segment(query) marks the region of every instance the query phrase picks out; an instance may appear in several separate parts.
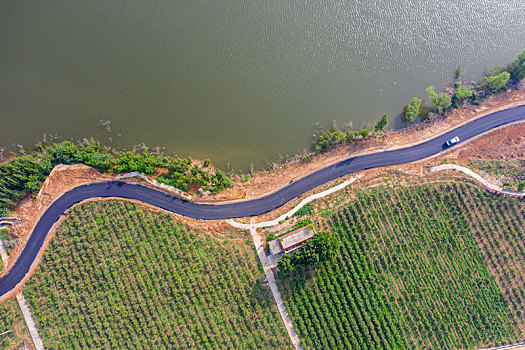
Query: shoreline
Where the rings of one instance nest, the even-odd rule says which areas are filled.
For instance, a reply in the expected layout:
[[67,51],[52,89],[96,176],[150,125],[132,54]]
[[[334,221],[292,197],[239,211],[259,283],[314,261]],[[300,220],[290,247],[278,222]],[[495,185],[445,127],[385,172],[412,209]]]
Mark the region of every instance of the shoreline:
[[[60,165],[56,167],[51,175],[47,178],[45,183],[35,200],[28,200],[25,210],[20,209],[19,216],[22,220],[22,224],[15,228],[22,238],[11,254],[10,265],[17,261],[28,242],[33,235],[36,223],[41,221],[43,212],[46,212],[50,205],[61,198],[62,194],[72,188],[77,188],[81,183],[105,185],[100,183],[103,178],[107,180],[115,180],[114,176],[107,174],[100,174],[94,169],[84,165],[77,164],[69,166],[64,165]],[[420,159],[416,155],[412,155],[413,161],[407,160],[406,162],[396,163],[401,159],[386,162],[394,165],[378,165],[370,169],[361,165],[357,165],[358,169],[347,173],[339,177],[334,177],[328,176],[328,180],[300,194],[296,197],[292,198],[287,202],[267,211],[260,211],[261,214],[249,214],[264,220],[267,215],[274,215],[291,206],[295,206],[298,200],[331,186],[336,182],[343,180],[349,176],[359,173],[367,175],[379,171],[379,172],[394,168],[411,167],[415,166],[422,168],[420,163],[433,159],[436,155],[445,153],[449,154],[461,149],[461,147],[448,150],[435,152],[436,150]],[[497,132],[507,127],[512,128],[517,124],[519,128],[523,128],[523,124],[522,113],[512,113],[513,108],[509,108],[510,118],[502,125],[494,124],[494,120],[489,119],[493,129],[487,129],[483,128],[479,130],[467,128],[460,132],[461,127],[456,127],[459,133],[473,133],[472,136],[465,136],[465,147],[468,147],[471,141],[493,132]],[[39,262],[45,251],[45,248],[52,238],[56,227],[59,223],[55,222],[47,233],[26,276],[21,280],[25,280],[38,266]],[[221,221],[225,222],[224,218],[230,218],[230,216],[217,216],[223,219],[213,219],[217,214],[211,213],[211,225],[218,225]],[[233,218],[237,217],[244,221],[246,215],[242,215],[233,213],[231,217]],[[432,142],[436,148],[436,141],[440,146],[442,142],[437,136]],[[180,216],[185,214],[176,210],[170,209],[175,215]],[[3,276],[13,268],[10,267],[1,272],[0,276]],[[236,206],[238,210],[249,212],[255,208],[242,210],[240,206]],[[12,290],[16,290],[24,285],[22,282]],[[62,214],[56,219],[59,221],[65,216]],[[94,195],[89,199],[98,198],[100,195]],[[330,172],[330,166],[324,168]],[[187,219],[193,221],[200,221],[209,219],[193,220]],[[117,197],[128,198],[128,195]],[[164,192],[160,188],[156,191]],[[156,205],[163,209],[163,205]],[[64,212],[66,216],[69,209]],[[478,114],[477,118],[482,118]],[[199,216],[189,216],[192,217],[201,217]]]
[[424,121],[412,124],[402,129],[383,132],[381,140],[377,139],[362,140],[338,144],[324,153],[314,154],[314,158],[304,162],[297,156],[282,163],[275,163],[272,169],[259,170],[254,172],[254,176],[243,182],[240,175],[232,177],[234,184],[232,188],[227,188],[217,194],[204,197],[195,197],[191,200],[200,203],[225,203],[258,198],[278,190],[299,179],[325,167],[332,165],[347,158],[408,147],[424,142],[443,133],[489,114],[502,110],[525,105],[525,86],[518,89],[514,88],[506,92],[491,96],[477,106],[465,105],[446,116],[432,121]]

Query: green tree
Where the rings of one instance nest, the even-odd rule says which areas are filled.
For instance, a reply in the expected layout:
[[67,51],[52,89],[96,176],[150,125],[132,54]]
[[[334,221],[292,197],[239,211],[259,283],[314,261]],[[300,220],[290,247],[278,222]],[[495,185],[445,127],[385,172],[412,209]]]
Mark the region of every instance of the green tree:
[[454,93],[453,98],[456,100],[462,100],[466,98],[470,98],[472,96],[473,92],[468,88],[463,87],[460,85],[459,84]]
[[498,90],[502,89],[506,85],[510,78],[510,73],[508,72],[503,72],[495,75],[485,76],[481,79],[485,82],[483,84],[479,86],[478,90],[482,90],[486,89],[492,92],[498,91]]
[[333,260],[338,253],[340,243],[334,235],[326,231],[322,231],[316,234],[315,234],[313,238],[303,244],[300,249],[293,254],[293,261],[295,265],[301,264],[304,265],[311,265],[315,266],[321,263]]
[[525,51],[524,51],[518,55],[516,59],[508,65],[506,69],[510,74],[511,79],[518,81],[525,79]]
[[407,122],[412,122],[419,113],[419,111],[421,104],[421,99],[417,98],[418,97],[413,97],[410,102],[409,104],[404,111],[404,117]]
[[381,131],[383,131],[388,122],[388,117],[386,113],[381,117],[381,118],[376,124],[374,128],[374,129],[376,132]]
[[310,248],[316,251],[319,257],[319,262],[332,261],[336,257],[339,252],[340,243],[336,236],[327,231],[321,231],[315,235],[310,241],[308,241]]
[[362,137],[362,138],[366,140],[367,138],[368,140],[369,134],[369,130],[366,128],[364,128],[360,130],[359,133]]
[[295,271],[295,266],[293,260],[292,255],[287,254],[283,254],[285,255],[282,255],[277,264],[280,271],[285,274],[289,274]]
[[430,102],[431,102],[433,107],[436,111],[436,108],[440,114],[442,114],[444,109],[450,108],[451,104],[451,96],[445,93],[436,94],[434,86],[429,86],[426,90],[429,95]]

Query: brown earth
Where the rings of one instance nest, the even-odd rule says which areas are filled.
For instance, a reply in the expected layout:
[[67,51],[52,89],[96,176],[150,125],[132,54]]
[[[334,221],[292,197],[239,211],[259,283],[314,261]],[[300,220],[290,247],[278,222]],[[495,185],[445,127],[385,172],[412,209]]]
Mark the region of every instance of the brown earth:
[[[525,104],[525,91],[521,89],[493,96],[485,101],[483,106],[468,106],[454,112],[445,119],[415,125],[404,130],[385,133],[382,140],[375,139],[363,142],[346,143],[315,157],[312,161],[303,162],[299,159],[275,167],[271,170],[257,172],[253,178],[247,182],[235,181],[233,188],[225,190],[218,195],[196,199],[199,202],[219,202],[252,199],[275,191],[312,172],[351,156],[404,147],[433,137],[469,121],[499,110]],[[58,165],[44,183],[36,198],[27,198],[17,208],[13,215],[21,219],[20,223],[13,225],[11,231],[19,242],[10,255],[8,266],[12,265],[18,257],[38,220],[50,204],[57,198],[69,190],[80,185],[102,181],[115,180],[115,175],[103,174],[92,168],[82,165]],[[496,157],[500,159],[506,157],[523,157],[525,145],[523,141],[525,133],[525,122],[513,126],[509,126],[480,137],[456,150],[416,163],[365,171],[362,179],[358,180],[359,186],[367,184],[394,173],[421,175],[427,173],[426,166],[447,157],[465,163],[472,157]],[[352,176],[335,180],[316,189],[272,212],[258,217],[257,221],[273,219],[293,208],[300,200],[312,194],[326,189]],[[181,221],[193,227],[208,231],[215,236],[220,237],[226,228],[232,228],[223,221],[206,222],[179,217]],[[45,241],[42,250],[29,275],[35,270],[58,225],[56,225]],[[139,182],[144,185],[154,187],[142,180],[129,179],[128,182]],[[6,274],[6,268],[0,275]]]

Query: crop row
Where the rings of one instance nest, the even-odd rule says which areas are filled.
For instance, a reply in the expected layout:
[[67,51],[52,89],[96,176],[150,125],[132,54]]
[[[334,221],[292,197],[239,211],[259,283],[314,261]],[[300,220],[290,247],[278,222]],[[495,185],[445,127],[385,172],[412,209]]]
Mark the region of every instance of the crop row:
[[53,240],[36,275],[31,277],[25,292],[47,348],[192,348],[209,349],[266,347],[271,348],[289,347],[289,341],[270,294],[261,281],[263,274],[255,259],[251,245],[245,239],[220,241],[204,233],[193,230],[177,222],[172,216],[151,211],[137,205],[118,200],[83,204],[73,209]]
[[[285,302],[304,344],[309,348],[344,348],[367,349],[412,348],[463,348],[512,342],[522,338],[508,301],[501,293],[478,245],[476,237],[479,233],[471,220],[480,221],[468,213],[469,207],[465,203],[498,211],[501,218],[508,208],[492,207],[493,200],[472,186],[440,184],[393,189],[385,187],[361,193],[348,205],[332,217],[329,224],[342,242],[341,252],[335,263],[324,265],[314,271],[301,271],[287,280],[283,278],[281,284]],[[488,238],[498,224],[497,217],[489,217],[483,221],[486,230],[483,234]]]

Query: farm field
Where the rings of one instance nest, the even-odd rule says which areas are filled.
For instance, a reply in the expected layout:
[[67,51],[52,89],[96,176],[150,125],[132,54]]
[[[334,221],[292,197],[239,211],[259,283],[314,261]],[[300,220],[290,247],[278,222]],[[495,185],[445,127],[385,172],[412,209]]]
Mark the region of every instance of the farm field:
[[0,349],[24,349],[24,344],[27,349],[33,349],[33,343],[23,317],[22,312],[15,298],[0,303]]
[[134,203],[115,200],[84,203],[72,209],[66,220],[59,228],[48,249],[36,274],[30,278],[24,291],[46,348],[102,348],[106,349],[131,348],[143,349],[158,348],[240,349],[245,348],[290,348],[291,344],[268,287],[263,284],[263,272],[248,235],[231,232],[217,238],[181,224],[174,216],[152,210]]
[[290,316],[305,348],[356,349],[429,348],[438,349],[461,348],[478,348],[484,346],[513,343],[524,339],[525,247],[524,243],[525,203],[491,194],[471,184],[455,183],[438,183],[394,188],[386,185],[357,192],[354,199],[332,210],[332,215],[321,221],[321,225],[329,228],[341,240],[341,253],[333,263],[321,265],[315,269],[303,269],[288,277],[278,276],[278,283]]

